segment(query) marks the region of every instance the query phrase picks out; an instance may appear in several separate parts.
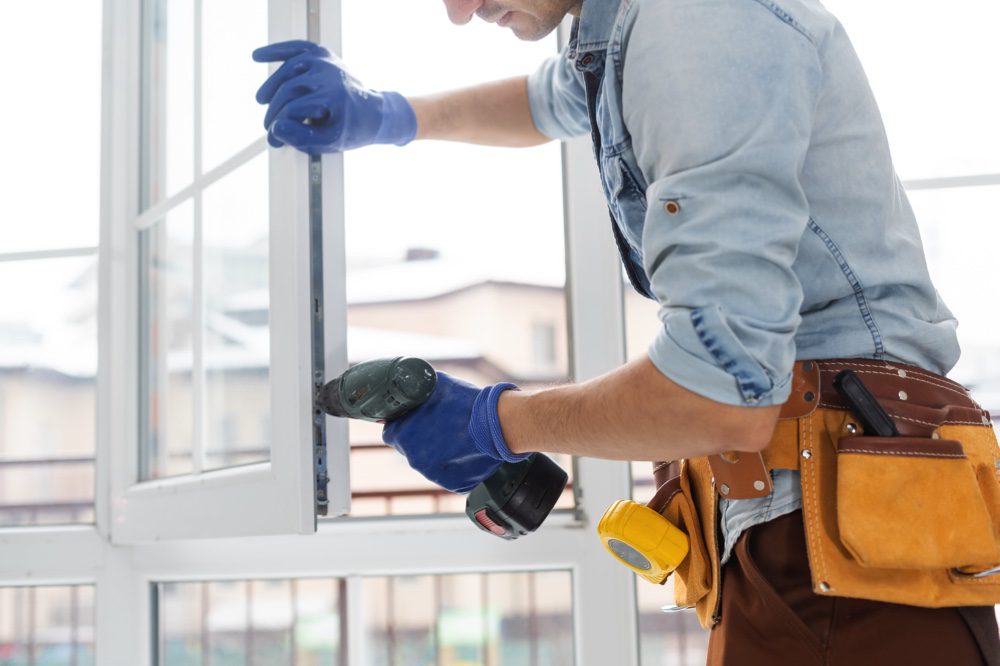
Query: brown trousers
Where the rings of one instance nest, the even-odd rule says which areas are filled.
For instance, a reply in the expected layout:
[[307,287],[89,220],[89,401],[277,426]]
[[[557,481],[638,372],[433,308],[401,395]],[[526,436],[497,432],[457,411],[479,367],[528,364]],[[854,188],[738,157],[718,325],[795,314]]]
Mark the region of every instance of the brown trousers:
[[711,631],[707,666],[895,666],[899,665],[1000,666],[1000,636],[993,607],[940,608],[933,609],[846,598],[819,596],[812,591],[801,510],[747,530],[738,540],[734,553],[723,569],[721,620]]

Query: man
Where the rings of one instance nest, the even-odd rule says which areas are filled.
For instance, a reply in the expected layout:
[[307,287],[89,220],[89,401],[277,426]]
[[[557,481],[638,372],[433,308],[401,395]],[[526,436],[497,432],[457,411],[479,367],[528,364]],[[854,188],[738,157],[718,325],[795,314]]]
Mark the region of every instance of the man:
[[[523,147],[590,132],[613,222],[612,229],[633,287],[659,303],[663,327],[645,357],[585,383],[526,393],[507,383],[480,389],[445,375],[426,405],[385,428],[384,437],[429,479],[455,492],[468,491],[500,465],[539,450],[614,459],[686,461],[671,474],[686,508],[693,551],[678,573],[678,595],[712,630],[709,664],[1000,663],[1000,646],[991,606],[1000,596],[998,576],[978,577],[975,593],[958,578],[995,566],[996,538],[984,506],[968,529],[988,532],[981,550],[966,554],[963,536],[942,537],[942,559],[910,561],[866,535],[908,521],[898,516],[862,515],[859,539],[846,502],[856,494],[834,488],[840,453],[879,454],[905,490],[903,464],[945,457],[933,444],[940,428],[958,427],[970,461],[999,459],[992,430],[963,390],[942,377],[959,357],[954,320],[930,282],[913,213],[894,171],[880,115],[857,58],[839,22],[814,0],[444,0],[450,20],[461,25],[476,16],[532,41],[550,33],[567,14],[576,18],[569,46],[529,76],[408,101],[398,93],[367,91],[324,48],[300,41],[259,48],[255,60],[284,62],[258,91],[270,143],[315,153],[346,150],[374,143],[404,145],[417,138]],[[857,420],[831,387],[831,377],[847,368],[857,372],[889,410],[903,438],[837,449],[846,434],[859,435]],[[771,474],[754,489],[715,484],[724,451]],[[932,479],[946,472],[920,467]],[[656,509],[679,516],[672,504]]]

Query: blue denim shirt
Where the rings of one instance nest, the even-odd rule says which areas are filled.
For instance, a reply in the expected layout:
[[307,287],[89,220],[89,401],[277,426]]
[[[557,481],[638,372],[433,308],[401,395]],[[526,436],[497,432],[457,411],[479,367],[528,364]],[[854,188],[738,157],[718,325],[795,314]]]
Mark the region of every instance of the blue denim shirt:
[[[959,358],[955,320],[931,284],[914,215],[892,164],[882,120],[860,62],[841,24],[816,0],[585,0],[566,49],[543,64],[529,79],[529,98],[535,126],[549,137],[563,139],[591,132],[619,249],[634,287],[658,302],[662,328],[649,347],[649,357],[662,373],[682,386],[718,402],[737,405],[779,405],[788,398],[794,359],[857,357],[904,362],[945,374]],[[775,493],[761,500],[721,501],[725,557],[744,528],[800,508],[801,498],[796,472],[775,473]]]

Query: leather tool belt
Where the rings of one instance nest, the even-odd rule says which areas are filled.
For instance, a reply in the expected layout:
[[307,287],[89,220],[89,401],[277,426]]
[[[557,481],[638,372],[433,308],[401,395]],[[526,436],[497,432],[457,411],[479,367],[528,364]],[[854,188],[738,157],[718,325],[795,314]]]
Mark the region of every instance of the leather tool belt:
[[[771,491],[770,469],[800,470],[808,555],[815,593],[927,607],[993,605],[1000,602],[1000,469],[1000,453],[990,417],[957,382],[915,367],[864,359],[835,359],[795,363],[792,395],[782,408],[772,441],[762,453],[737,453],[653,464],[657,492],[648,504],[690,535],[690,554],[676,572],[674,587],[677,606],[696,608],[703,627],[716,623],[720,594],[718,498],[743,499],[767,496]],[[868,435],[833,386],[833,377],[846,368],[857,374],[895,423],[899,436],[879,437]]]

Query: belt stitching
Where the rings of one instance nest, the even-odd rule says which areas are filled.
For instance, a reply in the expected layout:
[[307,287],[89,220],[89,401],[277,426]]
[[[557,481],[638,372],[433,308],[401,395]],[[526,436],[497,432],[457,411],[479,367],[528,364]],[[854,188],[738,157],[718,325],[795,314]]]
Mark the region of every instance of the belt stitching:
[[[983,426],[983,422],[975,422],[956,420],[946,420],[939,423],[933,423],[907,417],[889,414],[894,419],[909,421],[930,427],[939,427],[945,425],[960,425]],[[820,402],[818,406],[822,408],[834,409],[841,411],[850,411],[849,407],[839,404],[835,404],[824,402]]]
[[839,366],[849,366],[861,368],[866,368],[877,371],[896,370],[902,370],[906,371],[908,376],[911,375],[938,382],[946,386],[964,391],[964,387],[960,384],[943,376],[922,369],[914,366],[909,366],[903,367],[896,365],[889,364],[885,365],[876,365],[868,363],[850,361],[838,362],[816,361],[821,368],[828,368],[828,372],[835,372]]
[[906,417],[902,416],[893,416],[893,418],[906,421],[912,422],[931,427],[939,427],[942,425],[970,425],[981,426],[985,424],[979,422],[974,422],[954,420],[946,420],[939,423],[934,423]]
[[672,498],[679,493],[682,492],[682,488],[678,488],[667,497],[663,502],[661,506],[657,507],[649,507],[654,509],[657,513],[661,513],[667,509]]
[[936,457],[945,458],[964,459],[967,457],[963,454],[928,453],[918,452],[908,452],[862,449],[847,448],[839,451],[845,453],[865,453],[877,455],[905,456],[920,457]]
[[836,372],[839,366],[847,366],[858,368],[866,368],[877,371],[890,376],[898,376],[891,373],[886,373],[885,370],[904,370],[908,376],[918,377],[938,385],[944,389],[949,389],[957,391],[968,398],[969,392],[959,383],[937,374],[912,366],[901,367],[893,365],[873,365],[869,363],[858,363],[851,361],[847,361],[840,363],[817,361],[817,365],[829,372]]
[[962,386],[956,382],[936,373],[931,372],[915,366],[904,364],[894,364],[887,362],[881,365],[878,365],[857,360],[821,360],[814,361],[821,367],[829,367],[834,370],[838,366],[850,366],[874,369],[875,370],[898,369],[906,370],[908,374],[917,374],[927,378],[934,379],[960,387]]
[[[867,370],[863,370],[858,374],[869,375],[881,375],[885,377],[892,377],[906,381],[913,381],[918,382],[939,388],[945,391],[949,391],[975,403],[966,391],[955,388],[956,385],[945,384],[938,381],[931,381],[928,377],[914,376],[910,376],[908,372],[906,377],[900,377],[896,374],[891,372],[878,372]],[[871,366],[857,366],[860,367],[873,367]],[[884,371],[884,368],[879,369]]]
[[[815,466],[809,466],[804,475],[803,494],[811,499],[813,507],[813,516],[819,516],[818,490],[815,486],[817,482],[814,476]],[[820,580],[827,580],[825,558],[818,534],[819,526],[814,524],[811,529],[807,529],[807,536],[812,543],[814,552],[818,554],[819,574]],[[811,449],[813,445],[813,418],[807,418],[806,437],[807,447]]]

